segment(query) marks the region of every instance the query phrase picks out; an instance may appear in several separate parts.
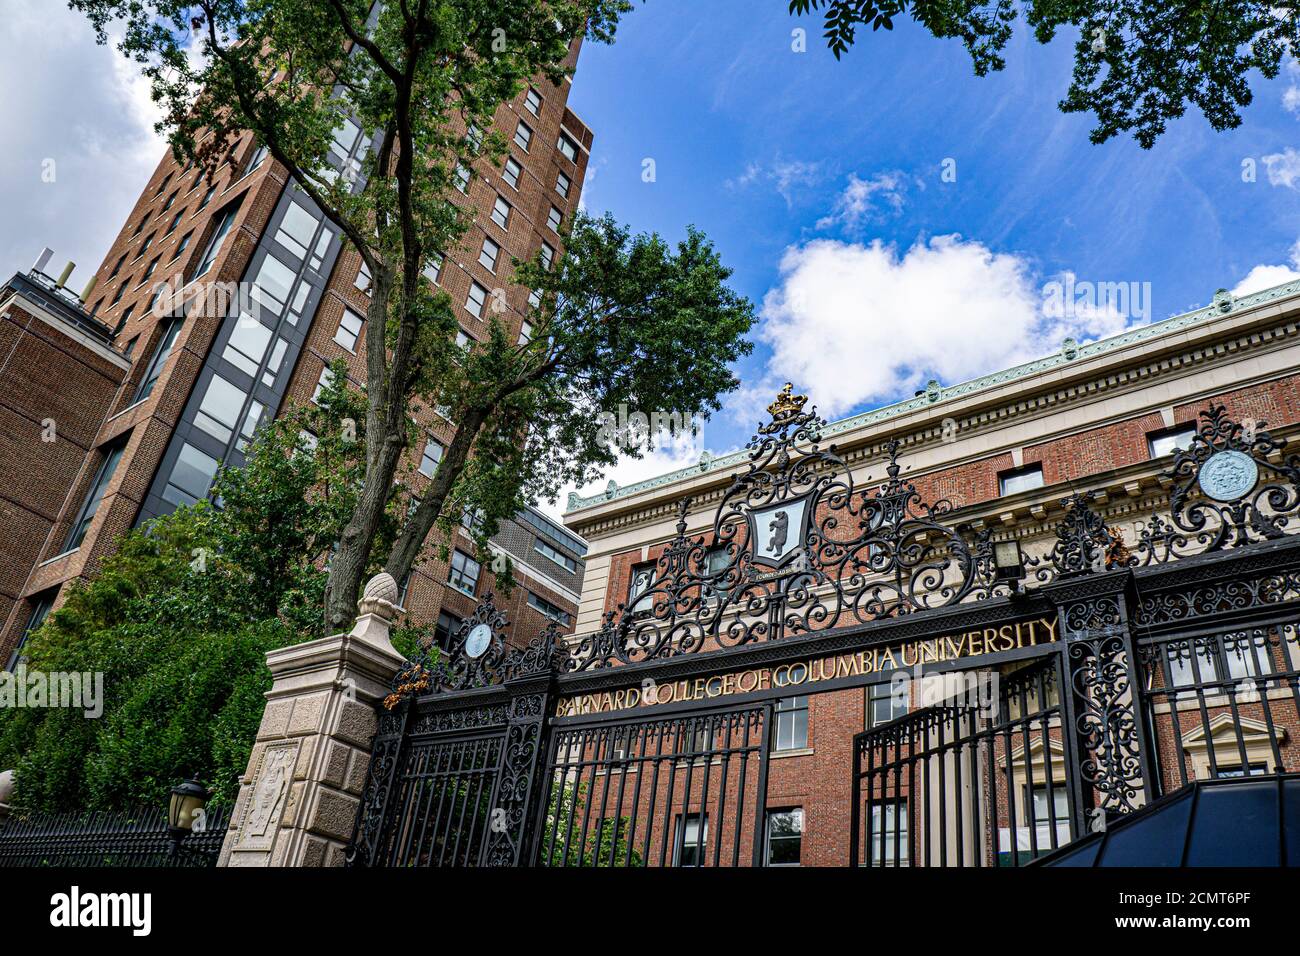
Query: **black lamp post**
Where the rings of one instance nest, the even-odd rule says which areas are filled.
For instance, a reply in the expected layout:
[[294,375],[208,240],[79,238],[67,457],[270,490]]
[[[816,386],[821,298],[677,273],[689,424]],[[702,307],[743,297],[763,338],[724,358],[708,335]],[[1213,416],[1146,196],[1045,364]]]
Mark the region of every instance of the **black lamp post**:
[[169,802],[168,817],[168,829],[173,845],[172,850],[173,854],[179,851],[182,842],[192,831],[195,817],[201,813],[207,801],[209,794],[195,776],[172,789]]

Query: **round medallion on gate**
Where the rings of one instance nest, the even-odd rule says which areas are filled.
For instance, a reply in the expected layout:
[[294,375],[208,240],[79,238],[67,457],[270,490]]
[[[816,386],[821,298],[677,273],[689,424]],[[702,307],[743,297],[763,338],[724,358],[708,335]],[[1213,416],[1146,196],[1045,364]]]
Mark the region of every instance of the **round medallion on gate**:
[[480,623],[471,630],[466,639],[464,650],[465,655],[472,659],[477,659],[487,650],[490,645],[492,637],[492,629],[487,623]]
[[1198,479],[1201,489],[1208,497],[1217,501],[1228,502],[1238,500],[1254,488],[1259,478],[1259,468],[1250,456],[1240,451],[1224,450],[1212,455],[1202,464]]

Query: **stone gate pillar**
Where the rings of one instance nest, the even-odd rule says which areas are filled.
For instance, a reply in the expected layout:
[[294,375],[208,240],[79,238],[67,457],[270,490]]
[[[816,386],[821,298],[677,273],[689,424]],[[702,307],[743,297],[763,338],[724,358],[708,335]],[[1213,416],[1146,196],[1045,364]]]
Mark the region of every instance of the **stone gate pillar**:
[[258,733],[219,860],[221,866],[341,866],[357,813],[376,727],[376,708],[405,659],[391,645],[389,634],[399,592],[392,577],[382,572],[367,584],[353,631],[269,652],[266,656],[274,681]]

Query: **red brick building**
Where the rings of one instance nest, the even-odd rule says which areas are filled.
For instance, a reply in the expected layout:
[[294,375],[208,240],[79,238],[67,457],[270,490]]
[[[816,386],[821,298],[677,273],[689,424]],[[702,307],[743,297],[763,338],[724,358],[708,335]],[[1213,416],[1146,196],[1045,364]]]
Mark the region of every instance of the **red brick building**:
[[[0,286],[0,345],[8,358],[0,368],[0,507],[5,531],[0,546],[0,661],[13,660],[24,637],[59,605],[68,582],[94,572],[122,534],[145,520],[206,496],[219,463],[238,466],[253,428],[291,403],[310,401],[327,364],[343,356],[357,382],[363,381],[367,277],[360,273],[361,259],[249,134],[210,180],[164,154],[82,299],[58,287],[39,267]],[[508,281],[509,260],[563,247],[556,229],[578,208],[593,134],[567,107],[569,80],[557,86],[540,79],[497,112],[495,125],[510,146],[499,169],[482,159],[462,191],[477,219],[462,244],[425,273],[457,303],[465,343],[487,335],[484,303],[489,295],[504,301],[508,334],[526,336],[529,291]],[[513,554],[521,584],[503,604],[522,633],[533,634],[550,618],[571,627],[581,580],[583,542],[532,510],[504,526],[493,547]],[[449,624],[464,616],[491,584],[462,536],[449,563],[430,560],[413,570],[404,602],[414,620]],[[200,278],[209,289],[250,290],[261,318],[222,311],[220,320],[157,307],[162,283],[189,288]],[[426,438],[410,451],[416,483],[425,482],[455,429],[432,411],[425,416]],[[345,168],[368,147],[360,129],[346,121],[336,132],[332,161]],[[58,440],[41,440],[45,421],[51,421]]]

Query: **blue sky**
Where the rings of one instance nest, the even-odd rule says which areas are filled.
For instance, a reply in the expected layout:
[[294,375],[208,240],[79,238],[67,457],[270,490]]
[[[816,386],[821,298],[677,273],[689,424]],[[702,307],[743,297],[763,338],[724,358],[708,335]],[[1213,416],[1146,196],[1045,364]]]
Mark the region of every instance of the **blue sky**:
[[[595,130],[595,148],[584,199],[589,211],[610,211],[635,228],[678,238],[690,222],[706,231],[735,272],[734,285],[759,306],[755,353],[738,369],[745,385],[695,439],[663,445],[646,459],[621,463],[611,475],[623,485],[743,445],[775,390],[789,377],[832,418],[908,396],[932,376],[948,385],[1055,350],[1065,336],[1091,338],[1207,304],[1218,286],[1245,291],[1300,277],[1300,70],[1290,63],[1276,81],[1253,80],[1256,99],[1239,130],[1215,134],[1195,112],[1175,123],[1150,152],[1124,137],[1098,147],[1088,142],[1090,115],[1063,116],[1055,106],[1068,87],[1073,45],[1068,35],[1043,48],[1020,32],[1007,51],[1007,70],[980,80],[958,41],[939,41],[901,20],[892,34],[867,32],[839,63],[821,45],[818,21],[790,19],[786,0],[645,0],[625,19],[615,45],[584,48],[570,104]],[[96,46],[84,18],[53,0],[8,0],[0,26],[0,88],[24,93],[0,99],[0,123],[10,135],[0,160],[0,265],[26,269],[44,244],[80,264],[71,285],[78,289],[100,260],[161,153],[146,83],[113,49]],[[1046,308],[1046,289],[1069,274],[1081,282],[1137,283],[1142,309],[1083,305],[1062,316]],[[807,28],[807,52],[792,51],[792,29]],[[645,159],[655,163],[655,182],[642,181]],[[1242,181],[1245,161],[1255,164],[1255,182]],[[957,178],[944,182],[945,159]]]
[[[624,21],[615,45],[584,47],[569,105],[596,131],[591,173],[583,198],[589,212],[609,211],[636,228],[679,238],[688,222],[703,228],[735,271],[734,285],[761,307],[757,349],[739,370],[747,386],[703,431],[703,446],[717,452],[743,444],[772,384],[790,376],[836,417],[903,397],[933,375],[948,384],[1057,348],[1063,332],[1087,339],[1207,304],[1216,288],[1259,288],[1291,278],[1300,223],[1297,118],[1283,104],[1300,102],[1293,68],[1271,83],[1255,77],[1256,100],[1235,132],[1215,133],[1198,112],[1175,122],[1151,151],[1126,138],[1090,144],[1091,115],[1064,115],[1056,108],[1069,83],[1073,42],[1064,36],[1045,48],[1019,30],[1002,73],[976,78],[960,42],[935,39],[910,22],[872,36],[869,30],[839,63],[821,44],[817,20],[789,18],[784,0],[648,0]],[[1149,300],[1138,314],[1077,316],[1065,324],[1038,316],[1045,284],[1069,272],[1080,281],[1149,283]],[[697,457],[699,449],[678,447],[618,471],[626,481]],[[983,348],[1010,312],[1014,337]],[[807,53],[792,51],[792,29],[807,27]],[[826,384],[845,376],[870,378],[845,389]],[[642,181],[645,159],[655,162],[655,182]],[[1244,160],[1254,161],[1255,182],[1243,182]],[[957,177],[942,181],[945,159]]]

